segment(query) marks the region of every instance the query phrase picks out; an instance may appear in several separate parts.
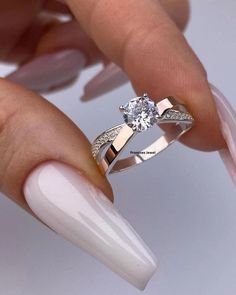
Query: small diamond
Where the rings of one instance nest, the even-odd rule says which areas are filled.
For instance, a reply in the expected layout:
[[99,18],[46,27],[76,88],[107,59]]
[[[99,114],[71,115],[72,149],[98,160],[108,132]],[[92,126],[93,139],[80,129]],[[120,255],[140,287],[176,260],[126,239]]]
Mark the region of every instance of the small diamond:
[[157,107],[154,101],[153,101],[149,98],[147,94],[146,94],[141,97],[138,97],[131,100],[126,104],[120,107],[120,111],[123,113],[123,117],[126,124],[134,130],[134,131],[141,132],[151,127],[156,123],[157,123],[158,117],[159,116]]
[[166,113],[165,117],[167,118],[171,118],[171,115],[168,113]]

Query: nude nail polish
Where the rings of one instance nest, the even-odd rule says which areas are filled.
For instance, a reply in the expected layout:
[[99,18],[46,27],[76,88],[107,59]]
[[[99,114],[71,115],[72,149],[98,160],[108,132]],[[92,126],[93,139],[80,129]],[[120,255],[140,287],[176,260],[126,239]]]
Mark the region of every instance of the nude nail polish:
[[104,67],[101,71],[86,84],[84,88],[84,93],[82,97],[81,96],[81,100],[86,101],[92,100],[93,99],[122,85],[128,82],[129,80],[127,76],[124,71],[122,71],[120,67],[113,63],[109,63],[108,65]]
[[228,148],[223,150],[219,151],[221,157],[225,165],[235,184],[236,184],[236,113],[235,111],[229,102],[219,89],[217,89],[214,85],[210,85],[213,96],[214,97],[217,109],[221,124],[221,128],[222,134],[227,144]]
[[66,83],[75,78],[84,67],[86,63],[86,58],[82,52],[76,49],[65,49],[67,50],[62,50],[52,53],[45,54],[34,59],[25,64],[15,71],[6,77],[7,79],[18,83],[32,90],[41,92],[46,91]]
[[64,164],[52,161],[41,164],[35,168],[28,177],[24,186],[24,193],[26,201],[34,213],[46,224],[56,232],[60,234],[65,238],[93,256],[109,267],[113,271],[135,286],[140,289],[144,289],[147,283],[153,274],[156,268],[156,264],[155,257],[146,245],[130,225],[121,215],[110,200],[97,188],[96,188],[78,171]]

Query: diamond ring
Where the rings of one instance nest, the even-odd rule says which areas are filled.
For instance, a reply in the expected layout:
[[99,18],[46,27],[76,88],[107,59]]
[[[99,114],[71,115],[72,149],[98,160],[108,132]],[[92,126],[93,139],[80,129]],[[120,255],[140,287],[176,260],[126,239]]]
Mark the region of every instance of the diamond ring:
[[[195,121],[184,105],[179,103],[174,97],[166,97],[156,104],[146,93],[144,95],[132,99],[127,103],[119,107],[124,119],[124,123],[115,126],[101,133],[94,141],[92,145],[92,154],[98,165],[102,173],[105,174],[123,171],[128,168],[141,163],[153,157],[159,153],[181,137],[185,133],[192,128]],[[121,153],[132,138],[138,134],[156,125],[160,125],[163,124],[169,124],[167,132],[146,148],[138,152],[133,152],[131,156],[122,159],[118,159]]]

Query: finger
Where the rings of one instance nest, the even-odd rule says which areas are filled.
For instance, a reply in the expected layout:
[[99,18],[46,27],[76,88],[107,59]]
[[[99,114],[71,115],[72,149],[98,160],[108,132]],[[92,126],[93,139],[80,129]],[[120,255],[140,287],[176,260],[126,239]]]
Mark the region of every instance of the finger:
[[63,49],[67,48],[68,49],[72,48],[77,49],[83,52],[86,57],[87,63],[89,65],[101,60],[103,57],[103,55],[97,47],[94,42],[81,28],[77,21],[73,20],[68,22],[59,24],[53,27],[45,33],[38,44],[36,52],[36,56],[42,55],[46,53],[51,53]]
[[185,103],[195,119],[196,123],[194,128],[187,134],[183,137],[184,143],[194,148],[205,150],[213,150],[222,148],[225,144],[220,131],[218,118],[205,71],[197,58],[178,29],[168,16],[158,1],[124,0],[120,1],[110,0],[103,0],[99,1],[89,0],[67,0],[68,4],[81,25],[93,39],[101,50],[113,61],[122,67],[128,75],[137,93],[141,94],[148,91],[152,97],[156,97],[160,98],[169,95],[175,96]]
[[[81,98],[82,101],[88,101],[93,99],[105,93],[123,85],[129,81],[128,77],[120,67],[113,63],[110,63],[105,67],[87,83],[84,87],[84,93]],[[183,1],[173,0],[162,0],[161,2],[164,8],[168,14],[176,24],[180,30],[184,30],[188,21],[189,15],[189,6],[188,1],[184,0]]]
[[[53,15],[41,13],[41,10],[46,8],[42,4],[47,5],[41,1],[35,1],[35,4],[29,5],[29,1],[24,0],[16,15],[12,12],[14,7],[18,7],[15,1],[11,0],[8,5],[0,4],[0,19],[5,29],[0,30],[0,39],[4,44],[4,49],[0,51],[0,58],[7,62],[15,62],[25,66],[22,66],[7,77],[8,79],[19,83],[34,90],[43,92],[60,87],[69,85],[77,77],[89,58],[93,59],[91,53],[95,46],[91,40],[85,41],[84,34],[80,34],[77,43],[82,40],[84,45],[84,49],[89,48],[85,56],[82,52],[74,50],[74,44],[68,44],[68,50],[64,48],[61,41],[55,42],[57,34],[68,34],[62,29],[58,29],[54,31],[53,28],[56,24],[61,28],[58,23],[57,18]],[[78,37],[78,24],[74,22],[76,29],[72,30],[75,34],[74,38]],[[37,60],[32,58],[36,55],[43,55],[44,52],[46,54]],[[14,29],[15,34],[9,34],[9,30]],[[48,53],[54,50],[54,55]],[[73,26],[68,26],[69,31]],[[44,46],[47,42],[50,46]],[[87,43],[92,44],[90,47]]]
[[155,262],[150,251],[116,210],[108,198],[112,198],[111,189],[107,181],[99,172],[91,155],[89,142],[79,129],[66,116],[47,101],[35,94],[17,85],[0,79],[0,153],[1,157],[0,170],[0,187],[1,191],[25,208],[29,207],[34,213],[40,219],[52,229],[96,257],[126,279],[138,287],[143,288],[155,269]]
[[[11,59],[25,59],[31,57],[28,63],[6,78],[19,83],[33,90],[40,92],[46,92],[61,88],[70,85],[71,81],[75,81],[84,64],[82,53],[86,56],[87,66],[100,60],[106,60],[92,40],[82,31],[80,25],[75,21],[55,25],[55,19],[49,15],[39,15],[36,21],[24,35],[10,56]],[[183,28],[187,21],[187,11],[185,3],[187,1],[182,1],[178,8],[174,6],[174,2],[169,0],[164,0],[163,4],[176,22]],[[102,84],[98,89],[108,90],[113,86],[118,86],[127,80],[124,80],[127,76],[115,71],[122,79],[119,78],[117,84],[117,77],[114,77],[114,71],[104,71],[109,73],[109,80],[102,79],[103,82],[107,81],[107,86]],[[60,8],[62,4],[58,2],[54,2],[50,0],[44,3],[44,10],[50,2],[50,9],[56,9]],[[62,54],[61,49],[72,49],[79,49],[79,53],[73,50],[69,58],[67,50],[66,54]],[[42,58],[36,59],[32,59],[36,50],[36,56],[42,56]],[[55,59],[60,61],[55,68]],[[54,52],[53,56],[48,54]],[[90,87],[85,88],[90,90]]]
[[43,5],[43,9],[48,11],[51,12],[57,13],[70,15],[70,11],[67,6],[63,3],[60,2],[56,0],[47,0],[45,1],[44,1]]
[[[37,47],[40,42],[41,38],[50,30],[59,23],[58,19],[48,14],[41,13],[37,15],[28,28],[24,30],[24,33],[19,37],[15,43],[13,48],[3,56],[0,57],[3,61],[9,63],[13,63],[21,65],[26,63],[34,57]],[[1,35],[0,38],[1,41]]]
[[10,80],[14,81],[34,91],[43,92],[60,87],[75,79],[85,67],[102,59],[102,55],[94,43],[81,29],[79,25],[75,20],[67,23],[63,23],[51,26],[41,37],[35,50],[35,56],[31,60],[6,77]]
[[[29,60],[26,65],[7,77],[11,80],[17,82],[27,87],[40,92],[44,92],[68,86],[78,76],[79,72],[83,66],[83,56],[81,61],[81,55],[73,51],[69,59],[67,50],[64,54],[55,52],[55,58],[53,55],[51,63],[48,64],[48,59],[52,57],[47,55],[48,52],[58,51],[62,48],[79,47],[86,53],[86,58],[89,64],[101,59],[105,59],[101,53],[86,36],[75,22],[60,26],[55,29],[55,18],[49,15],[39,14],[32,22],[28,30],[24,25],[21,30],[21,34],[16,34],[16,40],[11,35],[11,41],[15,45],[9,47],[5,45],[9,52],[4,52],[5,61],[10,62],[24,63]],[[164,0],[164,4],[170,12],[174,19],[178,20],[178,14],[182,14],[182,24],[186,22],[185,9],[184,5],[179,5],[180,10],[172,8],[173,4],[168,0]],[[43,9],[48,9],[54,11],[63,13],[67,12],[64,4],[51,0],[43,3]],[[23,12],[18,14],[18,20],[26,19],[32,12],[32,6],[30,11],[20,10]],[[32,59],[37,48],[37,55],[42,55],[46,52],[46,56],[36,61]],[[54,61],[59,58],[61,66],[53,67]],[[12,1],[8,9],[13,6],[14,2]],[[109,83],[109,87],[118,83]],[[71,60],[78,60],[73,65]],[[41,71],[37,71],[40,63],[40,67]],[[6,28],[4,35],[9,31]],[[10,22],[15,23],[15,18]],[[17,23],[18,27],[22,26]],[[1,12],[4,16],[4,11]],[[69,34],[65,31],[68,30]]]
[[168,14],[169,16],[175,23],[178,27],[179,29],[183,31],[186,27],[187,23],[189,19],[190,12],[189,1],[187,0],[180,0],[182,1],[176,0],[160,0],[160,2],[165,10]]
[[79,169],[93,182],[108,195],[111,196],[111,190],[105,178],[102,177],[98,171],[91,156],[89,143],[86,138],[78,128],[56,108],[47,101],[32,92],[3,79],[0,79],[0,90],[1,119],[0,153],[2,157],[0,168],[2,174],[0,178],[0,186],[2,191],[16,200],[23,206],[26,205],[25,200],[21,193],[21,188],[25,178],[33,167],[42,162],[50,159],[68,163],[70,165]]
[[37,0],[33,1],[29,0],[20,0],[22,1],[14,0],[7,1],[0,1],[0,38],[1,42],[4,46],[0,46],[0,58],[5,59],[9,53],[15,46],[22,35],[31,23],[40,10],[42,6],[43,0]]

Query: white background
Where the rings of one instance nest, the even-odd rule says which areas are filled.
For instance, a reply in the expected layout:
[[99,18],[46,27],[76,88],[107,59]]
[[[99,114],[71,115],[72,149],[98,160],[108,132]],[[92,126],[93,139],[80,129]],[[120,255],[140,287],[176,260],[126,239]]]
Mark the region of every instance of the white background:
[[[126,173],[116,174],[110,178],[116,197],[116,205],[133,225],[158,257],[158,270],[143,294],[176,295],[234,295],[236,291],[236,198],[235,189],[217,153],[204,153],[191,150],[176,144],[153,160]],[[96,295],[100,294],[119,295],[133,295],[141,293],[121,279],[95,260],[45,227],[3,196],[0,201],[0,294],[9,295],[73,295],[81,294]],[[235,71],[236,67],[236,4],[235,0],[192,0],[192,14],[186,37],[204,64],[209,74],[209,79],[219,87],[236,107]],[[78,99],[82,92],[82,88],[86,80],[101,68],[95,67],[84,72],[77,84],[71,88],[47,97],[52,101],[77,123],[91,140],[103,129],[120,122],[121,118],[117,108],[119,104],[133,96],[133,90],[127,85],[90,103],[81,103]],[[94,117],[92,124],[86,119],[88,115]]]

